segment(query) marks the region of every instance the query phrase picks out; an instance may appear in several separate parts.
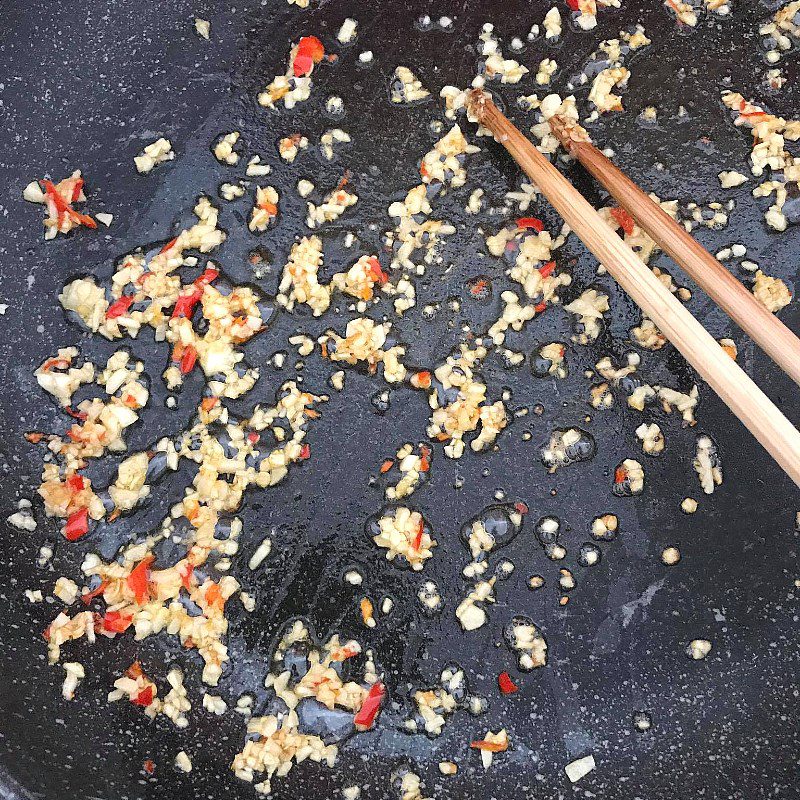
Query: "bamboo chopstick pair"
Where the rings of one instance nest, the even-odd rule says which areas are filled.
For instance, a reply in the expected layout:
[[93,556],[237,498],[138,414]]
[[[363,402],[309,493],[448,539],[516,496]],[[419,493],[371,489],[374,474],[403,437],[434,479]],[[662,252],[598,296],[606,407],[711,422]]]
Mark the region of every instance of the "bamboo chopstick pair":
[[[476,89],[469,92],[467,107],[470,115],[491,131],[591,252],[704,379],[791,478],[800,487],[800,433],[769,398],[722,348],[697,319],[682,305],[568,181],[500,111],[485,92]],[[788,375],[800,384],[800,340],[746,290],[723,266],[592,145],[585,130],[560,117],[549,121],[560,141],[615,198],[658,245],[667,252],[726,313],[765,350]]]

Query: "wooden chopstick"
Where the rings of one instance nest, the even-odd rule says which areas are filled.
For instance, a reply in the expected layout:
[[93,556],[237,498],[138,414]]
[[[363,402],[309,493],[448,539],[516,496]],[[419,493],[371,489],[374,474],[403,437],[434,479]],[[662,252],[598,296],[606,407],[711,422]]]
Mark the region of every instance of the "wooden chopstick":
[[492,132],[585,245],[605,266],[608,271],[712,388],[798,486],[800,486],[800,434],[783,414],[705,329],[642,262],[588,202],[510,121],[500,111],[484,92],[474,89],[468,96],[467,110],[471,115]]
[[600,182],[651,238],[681,266],[685,271],[728,315],[744,331],[796,382],[800,385],[800,339],[763,305],[677,222],[660,208],[653,200],[593,145],[584,129],[560,116],[549,119],[551,128],[567,151],[573,156]]

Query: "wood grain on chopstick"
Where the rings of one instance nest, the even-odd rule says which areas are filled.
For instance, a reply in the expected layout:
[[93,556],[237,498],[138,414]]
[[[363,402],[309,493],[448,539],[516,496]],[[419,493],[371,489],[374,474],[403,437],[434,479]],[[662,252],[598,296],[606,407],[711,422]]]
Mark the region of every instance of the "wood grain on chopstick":
[[468,109],[469,113],[493,133],[496,139],[513,157],[588,249],[602,262],[608,271],[705,380],[791,478],[800,487],[800,434],[783,414],[705,329],[642,262],[587,201],[509,120],[504,116],[485,93],[475,90],[469,94]]
[[562,117],[553,117],[550,121],[551,128],[562,144],[610,193],[652,239],[680,265],[686,272],[730,317],[744,331],[796,382],[800,385],[800,339],[763,305],[726,269],[682,227],[592,144],[585,132]]

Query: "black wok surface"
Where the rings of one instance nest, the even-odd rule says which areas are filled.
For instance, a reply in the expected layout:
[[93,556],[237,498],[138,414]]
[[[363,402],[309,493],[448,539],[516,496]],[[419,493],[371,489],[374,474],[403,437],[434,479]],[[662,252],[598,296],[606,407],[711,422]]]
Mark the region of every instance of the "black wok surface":
[[[435,529],[440,545],[421,576],[394,568],[367,540],[363,525],[384,503],[376,467],[405,441],[422,441],[428,413],[423,394],[393,388],[390,413],[379,416],[369,398],[385,386],[352,370],[308,435],[314,457],[273,490],[249,493],[241,512],[245,530],[233,572],[259,600],[254,614],[231,611],[231,667],[219,689],[230,704],[245,690],[264,700],[263,680],[275,632],[290,618],[302,614],[321,636],[338,630],[374,647],[393,697],[376,729],[347,742],[334,769],[305,763],[273,783],[275,798],[336,797],[343,786],[361,785],[364,800],[398,797],[389,777],[403,763],[413,763],[431,798],[750,798],[798,796],[798,671],[796,488],[703,384],[697,429],[681,429],[676,415],[653,414],[666,433],[667,450],[660,459],[644,458],[633,432],[641,417],[620,403],[586,423],[588,384],[582,373],[602,355],[629,351],[627,331],[640,315],[573,237],[558,260],[575,259],[567,301],[595,281],[612,295],[608,331],[590,348],[571,348],[567,381],[541,380],[490,355],[482,369],[493,399],[510,388],[512,410],[542,404],[544,413],[516,419],[498,439],[498,450],[451,461],[436,446],[431,481],[410,499]],[[0,41],[0,118],[3,132],[0,237],[0,356],[4,380],[0,400],[3,554],[0,564],[0,795],[10,798],[250,798],[255,792],[228,770],[244,738],[245,720],[233,713],[216,718],[202,710],[198,663],[166,636],[135,644],[130,636],[65,648],[66,659],[83,661],[87,674],[73,703],[61,700],[62,667],[48,666],[42,632],[61,604],[29,604],[23,590],[41,588],[46,596],[61,573],[76,577],[84,552],[102,548],[107,558],[129,533],[157,525],[183,474],[158,489],[152,503],[99,537],[68,546],[36,501],[42,451],[23,440],[24,431],[62,429],[62,416],[37,387],[32,372],[56,348],[76,343],[97,360],[117,349],[68,324],[55,299],[66,278],[87,270],[108,276],[114,259],[140,245],[171,238],[201,192],[211,192],[236,173],[216,163],[208,148],[218,133],[239,129],[249,152],[261,152],[284,201],[281,225],[259,240],[245,230],[250,199],[223,205],[221,221],[230,238],[213,258],[237,282],[253,282],[272,295],[293,239],[304,231],[304,204],[292,189],[300,176],[328,189],[348,167],[361,201],[324,233],[328,270],[378,248],[389,202],[416,183],[418,160],[436,138],[426,124],[442,118],[437,101],[399,108],[388,101],[389,76],[398,64],[411,66],[435,95],[444,84],[466,84],[474,74],[479,27],[490,20],[505,44],[541,20],[550,3],[314,3],[306,12],[276,0],[50,3],[5,3]],[[561,91],[601,40],[642,21],[654,44],[634,62],[623,115],[606,115],[591,133],[643,187],[684,202],[736,198],[728,229],[697,234],[712,251],[737,241],[769,272],[795,284],[800,259],[797,227],[778,237],[767,230],[749,184],[723,193],[715,177],[722,168],[748,172],[749,134],[734,128],[718,97],[727,85],[787,116],[799,111],[796,56],[782,62],[791,84],[779,95],[766,91],[757,27],[773,5],[736,0],[733,18],[704,17],[696,31],[682,32],[660,3],[623,1],[623,10],[600,13],[598,29],[588,34],[565,26],[561,45],[529,44],[520,60],[532,69],[548,54],[560,64],[552,87]],[[459,340],[464,322],[481,331],[497,316],[506,280],[494,259],[484,257],[479,225],[499,227],[502,217],[469,217],[462,212],[470,190],[480,184],[494,205],[520,180],[517,170],[500,148],[481,139],[467,186],[448,195],[441,207],[459,228],[442,249],[449,273],[433,267],[417,284],[418,306],[395,324],[414,364],[437,364]],[[468,586],[459,571],[469,558],[457,535],[462,524],[494,501],[497,490],[531,508],[521,535],[499,554],[517,565],[513,577],[499,586],[489,626],[463,634],[452,612]],[[193,707],[190,728],[180,732],[162,717],[152,723],[127,702],[106,707],[109,685],[135,657],[161,679],[172,661],[184,666]],[[44,241],[40,210],[20,198],[24,184],[47,173],[59,179],[79,166],[88,180],[87,212],[113,212],[112,228]],[[459,710],[436,740],[400,732],[410,689],[434,685],[442,666],[453,659],[467,669],[471,690],[490,699],[489,712],[477,719]],[[255,93],[282,70],[291,41],[313,32],[341,59],[315,73],[312,99],[292,112],[269,113],[254,104]],[[242,410],[269,399],[294,370],[263,366],[298,328],[316,335],[330,325],[341,331],[350,315],[343,302],[322,319],[285,314],[245,349],[250,363],[262,366],[262,382],[233,406]],[[128,441],[132,451],[183,427],[201,395],[200,379],[188,380],[175,411],[164,410],[159,376],[167,356],[144,337],[129,344],[153,379],[152,401]],[[744,366],[796,423],[800,418],[797,390],[698,290],[688,306],[716,336],[734,336]],[[549,641],[550,665],[520,678],[502,639],[503,623],[519,612],[533,617]],[[537,457],[552,428],[577,424],[592,432],[600,450],[595,460],[548,475]],[[724,459],[725,484],[690,517],[678,511],[681,498],[701,495],[690,462],[697,432],[713,436]],[[545,513],[559,516],[578,584],[567,607],[557,605],[557,568],[536,544],[532,523]],[[617,513],[622,532],[592,569],[577,567],[576,554],[596,513]],[[359,590],[342,581],[344,571],[358,565],[370,595],[395,597],[395,612],[371,632],[358,623]],[[528,354],[537,344],[569,336],[569,320],[561,312],[544,315],[508,341]],[[642,357],[649,377],[689,389],[694,376],[670,346]],[[639,498],[612,498],[610,475],[628,455],[644,462],[648,486]],[[135,174],[131,159],[160,134],[171,138],[178,158],[143,178]],[[506,726],[514,747],[485,772],[468,741]],[[456,312],[447,306],[478,273],[492,276],[495,291],[488,307],[464,299]],[[317,155],[313,143],[329,127],[343,127],[354,138],[330,164]],[[313,145],[290,168],[278,158],[276,139],[299,130]],[[417,587],[430,577],[446,598],[441,616],[425,617],[415,599]],[[39,528],[27,534],[4,523],[21,497],[33,499]],[[251,551],[275,527],[273,555],[256,574],[245,568]],[[592,752],[596,771],[571,788],[562,767]],[[331,366],[311,357],[304,371],[307,387],[324,392]],[[359,41],[343,49],[333,37],[347,15],[359,20]],[[246,256],[259,244],[267,249],[272,269],[255,280]],[[515,96],[535,90],[531,75],[523,84],[498,90],[520,125]],[[705,661],[689,661],[683,647],[698,636],[715,644]],[[503,669],[519,677],[520,693],[500,698],[495,677]],[[421,13],[454,17],[452,32],[414,24]],[[51,571],[36,568],[35,556],[44,541],[57,542]],[[335,120],[325,115],[324,100],[333,93],[344,98],[346,115]],[[569,176],[598,205],[603,195],[573,166]],[[181,748],[191,754],[195,770],[186,776],[171,766]],[[658,558],[666,545],[679,546],[683,561],[669,569]],[[659,107],[659,123],[644,128],[636,117],[650,103]],[[213,22],[210,43],[193,33],[195,14]],[[459,775],[443,779],[435,764],[449,758],[460,763]],[[638,711],[652,716],[652,729],[638,733],[631,722]],[[548,579],[543,591],[529,592],[525,580],[537,572]],[[800,315],[794,301],[780,316],[797,331]],[[556,231],[557,217],[543,202],[534,211]],[[362,238],[358,252],[341,247],[348,229]],[[370,68],[359,68],[357,54],[369,48],[376,55]],[[692,285],[661,255],[654,262]],[[421,308],[437,301],[442,307],[431,320]],[[140,771],[148,757],[157,763],[152,778]]]

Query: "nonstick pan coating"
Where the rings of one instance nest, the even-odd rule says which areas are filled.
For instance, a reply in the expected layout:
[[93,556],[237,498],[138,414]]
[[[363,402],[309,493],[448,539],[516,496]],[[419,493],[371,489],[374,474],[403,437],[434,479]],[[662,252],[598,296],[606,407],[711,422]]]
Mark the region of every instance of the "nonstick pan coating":
[[[640,498],[612,498],[609,489],[614,464],[641,451],[633,432],[640,418],[621,404],[585,424],[587,384],[581,373],[602,355],[627,351],[627,331],[640,314],[606,276],[612,306],[609,329],[596,344],[570,352],[570,378],[555,384],[488,358],[482,371],[491,390],[511,389],[511,408],[543,406],[543,412],[513,421],[494,452],[450,461],[437,449],[430,483],[413,497],[442,542],[422,576],[393,568],[367,540],[363,524],[383,504],[382,491],[369,480],[403,442],[422,440],[428,413],[423,396],[396,389],[389,414],[379,415],[369,399],[382,385],[351,371],[309,437],[315,457],[273,490],[249,493],[242,510],[245,534],[233,571],[259,599],[255,613],[231,612],[232,669],[220,689],[228,700],[247,690],[260,698],[273,635],[287,619],[302,614],[321,635],[340,630],[374,647],[393,697],[377,728],[344,746],[335,769],[305,763],[273,783],[275,798],[336,797],[343,786],[360,785],[364,799],[398,797],[389,775],[409,762],[424,780],[425,795],[442,799],[560,797],[636,798],[797,796],[798,700],[796,489],[704,385],[697,429],[682,430],[673,416],[663,421],[668,451],[659,459],[646,459],[647,489]],[[271,295],[294,237],[303,231],[304,207],[292,187],[306,173],[320,186],[333,186],[347,166],[361,201],[325,238],[331,264],[345,263],[344,232],[356,229],[368,253],[388,223],[385,207],[416,180],[417,161],[435,138],[427,124],[441,115],[436,101],[399,109],[388,101],[389,77],[397,64],[410,65],[435,94],[445,84],[465,85],[475,73],[477,35],[488,20],[506,42],[540,22],[549,3],[323,3],[303,12],[282,2],[88,1],[69,5],[30,0],[5,8],[0,44],[3,168],[0,302],[9,304],[1,323],[2,521],[37,490],[41,454],[22,433],[56,427],[59,413],[39,391],[32,373],[45,356],[76,342],[97,358],[113,350],[65,321],[55,298],[66,278],[86,270],[108,274],[112,260],[140,245],[167,239],[202,190],[213,194],[227,176],[208,151],[217,134],[234,129],[274,167],[270,180],[287,200],[280,228],[258,241],[246,231],[244,205],[225,205],[221,222],[230,237],[216,259],[237,282],[254,282]],[[61,700],[62,668],[48,666],[41,634],[57,607],[25,600],[25,588],[49,590],[58,574],[76,575],[85,547],[58,542],[51,573],[34,566],[41,542],[58,540],[57,526],[36,508],[39,527],[32,535],[5,524],[0,566],[0,795],[11,798],[249,798],[254,792],[227,769],[244,738],[244,722],[236,713],[214,718],[200,709],[199,671],[180,648],[157,636],[137,645],[127,636],[75,652],[88,673],[73,703]],[[729,86],[785,115],[798,114],[797,59],[783,61],[789,84],[779,96],[765,91],[758,27],[773,5],[736,0],[732,19],[704,18],[695,31],[683,32],[658,2],[623,0],[623,10],[600,12],[598,29],[587,34],[568,27],[555,54],[538,42],[521,59],[532,68],[547,54],[558,61],[557,90],[579,71],[600,40],[635,22],[643,23],[654,45],[634,63],[623,115],[608,115],[591,131],[637,182],[662,196],[701,202],[732,195],[738,202],[727,230],[697,234],[713,252],[728,243],[745,242],[749,256],[793,286],[800,257],[797,228],[779,237],[767,231],[748,186],[722,193],[715,175],[724,168],[747,172],[748,133],[734,129],[718,93]],[[417,283],[418,307],[396,324],[415,364],[436,364],[458,341],[462,324],[483,330],[499,313],[500,271],[484,257],[475,219],[463,214],[467,192],[480,184],[496,206],[520,176],[502,149],[481,139],[467,186],[445,206],[458,229],[442,251],[450,271],[431,270]],[[501,589],[488,626],[467,636],[460,631],[452,611],[467,585],[459,573],[468,556],[457,536],[462,524],[494,501],[496,491],[531,508],[523,533],[502,553],[518,567]],[[254,96],[283,66],[290,42],[312,32],[329,43],[347,15],[359,20],[359,40],[316,79],[312,99],[289,114],[269,114],[255,105]],[[190,728],[180,732],[162,718],[150,723],[133,706],[105,703],[110,683],[136,657],[162,671],[166,662],[184,664],[194,707]],[[61,177],[80,166],[88,180],[91,210],[115,214],[110,230],[43,242],[39,209],[21,201],[24,184],[46,173]],[[595,514],[618,514],[623,531],[592,570],[577,570],[578,585],[567,608],[558,607],[554,568],[536,544],[531,522],[548,512],[561,518],[573,560]],[[410,687],[433,686],[442,666],[453,659],[466,668],[472,691],[491,699],[486,716],[458,712],[437,740],[400,732]],[[698,290],[688,306],[717,337],[732,335],[740,346],[740,361],[795,422],[800,420],[797,390]],[[515,661],[502,642],[502,625],[518,612],[532,616],[549,640],[550,665],[525,676],[511,701],[498,697],[495,679]],[[129,443],[131,451],[183,426],[200,396],[200,382],[186,384],[176,411],[165,414],[157,386],[164,356],[142,340],[131,345],[153,378],[154,398]],[[594,461],[548,475],[537,456],[552,427],[587,426],[600,448]],[[680,498],[700,495],[689,461],[698,431],[714,436],[724,460],[725,483],[692,517],[679,512]],[[276,139],[299,130],[315,141],[330,126],[347,129],[354,141],[331,165],[311,153],[290,169],[277,156]],[[299,328],[316,332],[349,319],[330,314],[323,322],[284,314],[246,349],[249,362],[262,365]],[[357,625],[358,592],[341,577],[354,564],[364,572],[368,592],[395,598],[395,612],[371,632]],[[160,134],[172,139],[179,157],[144,180],[133,173],[132,157]],[[484,772],[468,741],[505,726],[515,747]],[[687,389],[694,376],[669,346],[647,360],[654,375]],[[570,334],[563,314],[530,325],[514,342],[522,350]],[[559,258],[575,260],[568,300],[595,280],[593,260],[573,238]],[[441,616],[426,617],[414,598],[424,578],[436,580],[447,603]],[[164,486],[158,499],[119,527],[120,536],[158,524],[169,492]],[[463,300],[466,280],[486,272],[498,281],[488,307]],[[271,528],[277,553],[259,573],[247,573],[247,556]],[[265,367],[263,380],[239,407],[270,399],[289,372]],[[565,763],[592,752],[599,766],[573,790],[562,772]],[[713,653],[701,663],[685,658],[684,644],[697,637],[713,640]],[[256,245],[266,248],[272,270],[255,282],[247,255]],[[305,385],[324,390],[330,366],[308,359]],[[594,203],[602,204],[602,193],[573,165],[567,174]],[[453,17],[453,31],[418,29],[419,15]],[[322,104],[330,94],[344,98],[346,117],[328,118]],[[192,754],[193,773],[179,774],[171,764],[181,748]],[[666,545],[679,546],[683,561],[669,569],[658,558]],[[637,114],[650,103],[660,110],[657,126],[639,125]],[[194,15],[212,21],[211,43],[193,33]],[[453,758],[461,764],[458,776],[443,779],[435,763]],[[546,589],[532,594],[525,579],[538,571],[549,576]],[[514,90],[499,88],[510,113],[523,125]],[[637,733],[631,720],[638,711],[651,715],[652,729]],[[794,301],[781,317],[797,331],[800,315]],[[422,306],[439,302],[442,308],[431,320],[421,315]],[[370,48],[374,65],[359,68],[357,54]],[[544,202],[538,210],[554,230],[558,220]],[[662,255],[655,262],[692,287]],[[153,778],[140,771],[147,758],[157,762]]]

